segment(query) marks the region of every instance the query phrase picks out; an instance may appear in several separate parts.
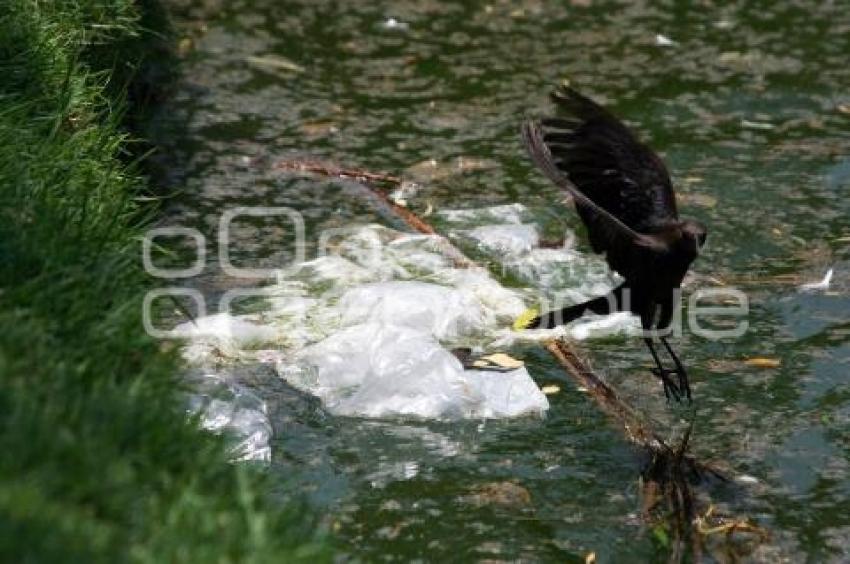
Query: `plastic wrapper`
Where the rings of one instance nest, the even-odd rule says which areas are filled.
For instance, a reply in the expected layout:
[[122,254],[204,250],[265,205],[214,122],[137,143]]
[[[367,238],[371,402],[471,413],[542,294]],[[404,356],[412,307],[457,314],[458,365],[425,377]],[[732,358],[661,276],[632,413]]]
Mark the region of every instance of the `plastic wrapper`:
[[481,247],[487,251],[500,254],[517,255],[531,252],[539,243],[539,236],[535,226],[527,224],[494,224],[492,225],[483,225],[471,230],[461,232],[463,236],[472,239]]
[[342,324],[349,325],[366,322],[374,322],[386,325],[399,325],[428,332],[439,339],[451,339],[481,331],[488,323],[487,313],[480,302],[464,291],[446,286],[413,281],[396,281],[359,286],[346,292],[339,301]]
[[248,316],[235,316],[228,313],[220,313],[199,318],[177,325],[172,332],[177,336],[195,341],[202,341],[215,342],[225,346],[230,345],[237,347],[249,347],[255,344],[267,343],[278,338],[278,331],[274,328],[264,324],[256,323]]
[[467,225],[502,224],[520,224],[526,222],[534,221],[533,214],[523,205],[519,203],[515,203],[483,208],[459,209],[445,209],[437,212],[438,217],[447,222]]
[[459,361],[432,336],[422,331],[399,325],[368,323],[348,327],[299,353],[300,369],[280,371],[291,384],[320,398],[330,412],[339,415],[374,417],[407,417],[448,419],[514,417],[525,415],[541,415],[548,407],[548,402],[524,367],[508,372],[464,370]]
[[201,427],[217,434],[223,434],[227,439],[232,459],[238,461],[250,460],[259,461],[269,461],[271,456],[270,440],[272,436],[272,428],[268,418],[266,405],[259,397],[244,387],[228,382],[224,377],[213,374],[206,374],[194,382],[194,390],[189,399],[189,412],[200,416]]
[[[544,291],[552,304],[569,305],[606,292],[614,283],[605,268],[590,268],[601,261],[570,249],[537,249],[537,232],[520,205],[450,212],[455,225],[478,241],[483,251],[494,255],[512,273],[528,280],[533,289],[520,290],[503,286],[484,269],[458,269],[442,254],[439,237],[403,233],[377,225],[351,227],[332,234],[322,243],[329,254],[279,272],[276,283],[261,290],[268,308],[250,316],[215,315],[176,328],[189,340],[183,354],[192,364],[216,371],[227,362],[251,361],[272,364],[286,382],[321,399],[327,410],[338,415],[381,418],[503,418],[542,414],[549,404],[524,366],[508,372],[465,370],[448,349],[460,345],[483,351],[498,350],[518,342],[567,335],[581,340],[629,331],[636,321],[626,314],[580,320],[551,331],[510,331],[514,319],[540,298],[535,292]],[[250,417],[228,414],[226,406],[213,404],[209,410],[237,422]]]

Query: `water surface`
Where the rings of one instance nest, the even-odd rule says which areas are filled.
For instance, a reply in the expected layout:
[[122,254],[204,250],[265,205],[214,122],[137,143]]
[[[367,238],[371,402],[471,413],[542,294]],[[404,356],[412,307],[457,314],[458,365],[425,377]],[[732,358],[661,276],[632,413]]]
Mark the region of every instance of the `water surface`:
[[[574,214],[524,156],[517,131],[523,117],[549,112],[548,91],[564,77],[627,120],[666,159],[681,199],[680,211],[709,225],[709,245],[694,267],[699,283],[736,285],[750,299],[749,330],[742,338],[716,342],[685,334],[676,344],[689,366],[696,400],[694,450],[704,457],[723,459],[760,482],[742,492],[713,492],[728,512],[751,518],[774,533],[769,543],[745,553],[754,559],[843,560],[850,551],[850,283],[850,134],[850,10],[841,2],[705,2],[694,8],[671,2],[360,2],[248,0],[233,2],[176,1],[174,9],[191,43],[175,93],[152,123],[162,184],[178,193],[169,205],[167,224],[196,227],[214,239],[222,211],[235,206],[289,206],[305,216],[309,257],[323,229],[373,222],[401,227],[349,184],[271,171],[277,159],[308,157],[416,178],[424,188],[409,202],[416,210],[472,208],[519,202],[538,212],[548,231],[579,225]],[[510,351],[525,359],[538,382],[561,384],[545,420],[451,423],[373,422],[330,417],[315,400],[293,391],[265,366],[237,366],[235,375],[268,403],[274,431],[270,471],[280,476],[280,497],[290,496],[293,481],[328,518],[344,550],[368,560],[476,559],[577,560],[594,551],[600,561],[665,558],[666,547],[637,520],[637,459],[619,435],[539,348],[527,347]],[[667,405],[646,370],[649,358],[638,340],[608,339],[586,348],[593,364],[642,409],[671,424],[671,436],[689,412]],[[236,263],[274,267],[292,259],[287,227],[271,221],[242,226],[231,251]],[[514,480],[530,493],[530,505],[498,506],[469,503],[469,493],[486,484]],[[217,266],[213,244],[204,273],[189,281],[213,303],[222,292],[250,282],[225,276]],[[820,279],[831,266],[836,272],[830,292],[801,293],[797,285]],[[743,363],[754,356],[778,360],[778,368],[759,368]],[[452,171],[459,156],[474,164],[471,171]]]

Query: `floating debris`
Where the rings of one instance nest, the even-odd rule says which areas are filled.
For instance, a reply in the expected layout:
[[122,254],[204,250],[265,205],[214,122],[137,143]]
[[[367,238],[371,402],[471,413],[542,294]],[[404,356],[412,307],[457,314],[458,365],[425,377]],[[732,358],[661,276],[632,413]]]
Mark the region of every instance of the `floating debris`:
[[430,158],[410,166],[406,169],[405,174],[415,180],[423,183],[441,181],[454,176],[471,172],[488,169],[496,167],[495,161],[488,159],[465,156],[459,156],[453,159],[444,161],[440,161],[434,158]]
[[461,234],[475,241],[480,247],[500,255],[519,255],[528,253],[539,244],[539,237],[536,226],[529,224],[494,224],[480,226],[468,231],[461,232]]
[[546,385],[541,388],[541,391],[546,395],[552,395],[556,394],[560,392],[561,388],[557,385],[551,384],[553,385]]
[[542,416],[549,404],[524,367],[495,375],[489,371],[465,370],[458,359],[442,346],[428,333],[400,325],[369,323],[347,327],[299,353],[296,365],[278,367],[278,372],[293,386],[320,398],[328,411],[336,415],[379,418],[396,417],[452,419],[510,418],[524,416]]
[[828,290],[830,285],[834,270],[830,268],[825,275],[823,279],[818,282],[806,283],[799,286],[799,290],[806,292],[823,291]]
[[[654,431],[650,421],[643,420],[634,409],[621,401],[615,391],[586,366],[566,340],[546,340],[545,345],[568,375],[585,387],[602,410],[622,426],[627,439],[644,450],[651,463],[641,474],[643,486],[642,491],[644,513],[648,518],[654,512],[671,525],[678,545],[687,535],[698,550],[700,540],[697,533],[710,534],[720,531],[710,530],[718,519],[708,522],[713,510],[706,512],[701,523],[707,529],[694,532],[697,517],[695,499],[689,484],[696,478],[713,476],[726,481],[724,474],[714,467],[700,462],[687,452],[691,426],[678,447],[671,447]],[[523,508],[531,503],[531,496],[527,490],[514,481],[489,483],[474,489],[470,495],[459,496],[459,501],[473,503],[477,505],[494,504],[504,505],[511,509]],[[375,189],[374,194],[393,206],[393,211],[412,228],[429,237],[435,236],[437,231],[412,213],[391,203],[384,194]],[[454,266],[470,268],[469,274],[475,274],[477,265],[464,257],[461,252],[450,245],[444,248],[456,250],[452,253]],[[730,533],[738,531],[757,531],[766,535],[765,531],[738,519],[724,529]],[[407,379],[388,374],[386,381],[392,383],[403,382]],[[398,346],[398,335],[393,334],[391,347]],[[496,383],[505,376],[500,374],[498,378],[489,378],[489,383]],[[461,363],[449,351],[445,351],[454,363]],[[376,339],[369,337],[367,343],[374,348]],[[360,344],[352,353],[361,354],[363,348]],[[485,424],[483,420],[478,426],[479,431],[483,431]],[[315,382],[315,372],[309,380]],[[393,364],[381,362],[384,367]],[[512,464],[509,458],[505,464]]]
[[321,137],[338,133],[340,128],[334,122],[323,120],[318,121],[311,121],[302,123],[300,127],[302,133],[310,137]]
[[535,318],[539,315],[540,311],[539,308],[532,307],[524,311],[521,315],[517,317],[513,324],[513,329],[516,331],[521,331],[527,328],[528,324]]
[[502,368],[511,369],[515,369],[524,366],[524,362],[512,357],[505,353],[494,353],[492,354],[481,357],[474,363],[477,367],[479,362],[490,363]]
[[388,198],[392,201],[401,206],[407,206],[409,198],[414,197],[419,190],[420,185],[414,182],[408,181],[402,181],[400,186],[389,194]]
[[506,481],[502,482],[492,482],[478,487],[471,493],[461,497],[461,500],[467,503],[478,506],[493,505],[515,508],[522,508],[531,505],[531,496],[528,490],[524,487],[513,481]]
[[433,203],[429,200],[427,201],[426,202],[426,209],[421,213],[422,217],[428,217],[434,214],[434,210],[435,212]]
[[201,427],[216,434],[224,435],[227,440],[228,451],[232,461],[243,461],[247,460],[268,462],[271,458],[270,440],[273,433],[265,402],[250,390],[230,381],[224,376],[216,374],[205,374],[194,379],[194,390],[189,396],[188,412],[198,416]]
[[744,364],[748,366],[760,368],[776,368],[781,365],[781,361],[778,359],[762,357],[754,357],[745,360]]
[[704,537],[719,534],[724,534],[728,537],[733,533],[738,533],[753,534],[763,541],[770,537],[768,531],[744,519],[736,519],[716,514],[715,505],[710,505],[704,515],[698,516],[694,519],[694,524],[698,533]]
[[409,29],[409,24],[405,22],[395,19],[397,18],[390,17],[381,24],[384,29],[387,29],[404,31]]
[[514,203],[483,208],[463,209],[447,209],[441,210],[436,214],[444,221],[452,223],[477,224],[489,223],[518,224],[530,222],[535,219],[533,212],[520,203]]
[[776,125],[766,122],[761,122],[753,121],[742,119],[740,123],[743,128],[759,130],[770,130],[775,129]]
[[655,45],[663,47],[669,47],[674,46],[678,43],[666,36],[658,33],[655,37]]
[[676,195],[677,200],[687,204],[690,204],[706,208],[714,208],[717,204],[717,199],[709,194],[684,192],[677,192]]
[[267,69],[297,73],[302,73],[306,71],[305,68],[290,60],[278,55],[267,55],[265,56],[250,56],[245,59],[249,64]]
[[257,345],[271,343],[276,343],[281,340],[282,334],[274,328],[260,323],[252,316],[234,316],[228,313],[220,313],[198,318],[192,321],[183,323],[176,326],[171,333],[174,338],[188,339],[193,344],[184,350],[184,356],[192,357],[196,353],[206,348],[216,349],[226,354],[234,354],[238,351],[249,349]]

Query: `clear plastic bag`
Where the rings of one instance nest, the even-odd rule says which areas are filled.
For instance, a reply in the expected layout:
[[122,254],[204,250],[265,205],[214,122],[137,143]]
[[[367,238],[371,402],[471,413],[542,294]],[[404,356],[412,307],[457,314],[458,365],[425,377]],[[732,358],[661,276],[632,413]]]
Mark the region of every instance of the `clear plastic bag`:
[[368,323],[349,327],[302,351],[299,357],[302,370],[281,370],[284,377],[293,385],[321,398],[328,410],[337,415],[376,417],[400,416],[447,419],[505,417],[542,414],[548,407],[548,401],[523,367],[509,372],[464,370],[460,362],[432,336],[422,331],[399,325]]

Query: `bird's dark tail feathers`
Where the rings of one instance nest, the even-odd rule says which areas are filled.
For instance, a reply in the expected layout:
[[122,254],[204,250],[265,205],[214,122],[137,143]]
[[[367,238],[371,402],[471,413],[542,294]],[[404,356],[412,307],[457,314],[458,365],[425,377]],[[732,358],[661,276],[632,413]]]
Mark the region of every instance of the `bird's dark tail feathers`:
[[556,310],[546,312],[532,318],[517,328],[530,329],[542,328],[549,329],[566,324],[582,316],[587,312],[591,312],[602,315],[620,311],[622,306],[622,291],[625,286],[621,285],[608,294],[582,303]]

